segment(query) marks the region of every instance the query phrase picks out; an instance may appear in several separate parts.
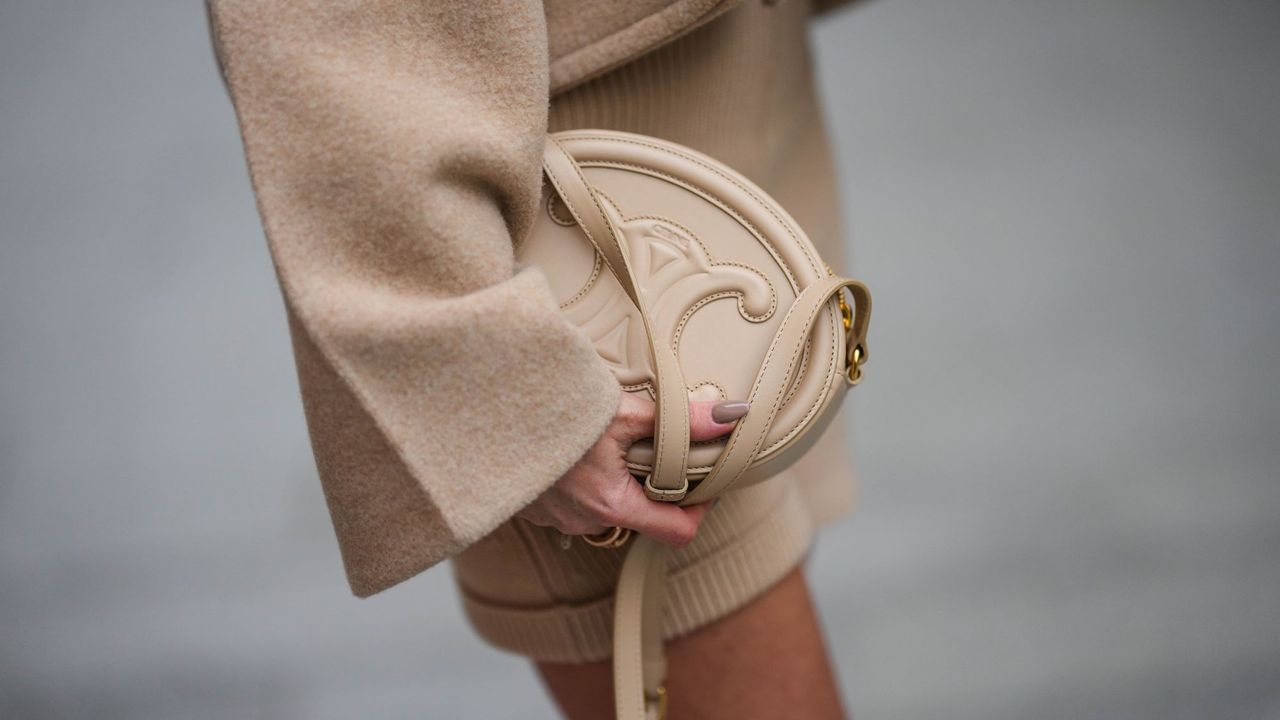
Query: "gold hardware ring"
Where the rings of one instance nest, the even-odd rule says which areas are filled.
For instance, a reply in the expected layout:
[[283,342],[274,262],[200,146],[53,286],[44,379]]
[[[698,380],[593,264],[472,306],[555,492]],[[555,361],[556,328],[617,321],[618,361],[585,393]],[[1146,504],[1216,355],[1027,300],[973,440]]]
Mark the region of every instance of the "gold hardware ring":
[[612,549],[620,548],[628,542],[632,534],[631,528],[624,528],[615,526],[609,530],[596,535],[584,535],[580,537],[591,546]]
[[851,355],[848,359],[847,366],[847,381],[850,386],[855,386],[860,383],[863,378],[862,366],[866,360],[866,355],[861,344],[854,347]]

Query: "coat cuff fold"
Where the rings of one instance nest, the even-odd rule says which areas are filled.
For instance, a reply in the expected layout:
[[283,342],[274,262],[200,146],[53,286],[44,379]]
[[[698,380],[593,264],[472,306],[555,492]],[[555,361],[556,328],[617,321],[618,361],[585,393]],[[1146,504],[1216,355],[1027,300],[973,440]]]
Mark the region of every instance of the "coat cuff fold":
[[615,413],[622,389],[583,334],[563,320],[542,272],[529,267],[508,281],[433,309],[431,321],[398,328],[392,323],[381,326],[379,343],[343,342],[343,332],[320,321],[306,323],[291,306],[290,327],[313,451],[351,589],[362,598],[390,587],[455,554],[488,534],[547,489],[596,442]]

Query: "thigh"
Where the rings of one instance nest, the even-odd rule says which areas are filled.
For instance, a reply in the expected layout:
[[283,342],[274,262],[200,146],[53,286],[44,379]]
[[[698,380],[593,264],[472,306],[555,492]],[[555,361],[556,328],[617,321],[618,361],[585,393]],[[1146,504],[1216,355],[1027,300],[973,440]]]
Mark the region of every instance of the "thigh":
[[[845,717],[817,616],[801,566],[740,610],[667,644],[669,717],[675,720],[707,720],[727,718],[742,720],[800,717],[815,720],[833,720]],[[538,673],[569,720],[598,720],[614,714],[610,660],[581,664],[537,663]]]

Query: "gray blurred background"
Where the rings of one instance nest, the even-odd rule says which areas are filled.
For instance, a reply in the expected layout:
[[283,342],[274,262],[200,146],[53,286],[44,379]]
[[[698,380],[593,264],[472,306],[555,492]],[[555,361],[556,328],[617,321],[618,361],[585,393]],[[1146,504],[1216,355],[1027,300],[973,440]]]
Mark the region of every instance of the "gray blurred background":
[[[834,125],[858,275],[876,290],[875,353],[854,411],[863,490],[859,512],[822,536],[810,572],[850,708],[862,719],[1005,718],[1280,718],[1280,5],[1259,0],[881,0],[828,19],[816,29],[819,67]],[[215,74],[199,2],[95,2],[0,3],[0,718],[553,718],[550,706],[522,660],[485,647],[465,626],[445,567],[365,601],[350,596],[308,448],[280,301],[251,196],[231,109]]]

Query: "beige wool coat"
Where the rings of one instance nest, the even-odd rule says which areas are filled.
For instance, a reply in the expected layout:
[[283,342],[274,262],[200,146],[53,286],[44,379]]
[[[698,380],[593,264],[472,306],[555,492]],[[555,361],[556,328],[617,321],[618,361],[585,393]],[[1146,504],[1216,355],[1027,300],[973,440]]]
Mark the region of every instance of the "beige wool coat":
[[555,482],[598,438],[616,409],[621,389],[588,340],[564,320],[540,270],[515,266],[511,247],[529,228],[540,196],[542,144],[559,97],[729,12],[740,0],[505,0],[383,0],[356,2],[277,0],[208,0],[215,50],[236,111],[257,203],[283,294],[313,450],[351,589],[361,598],[382,591],[461,551],[493,531]]

